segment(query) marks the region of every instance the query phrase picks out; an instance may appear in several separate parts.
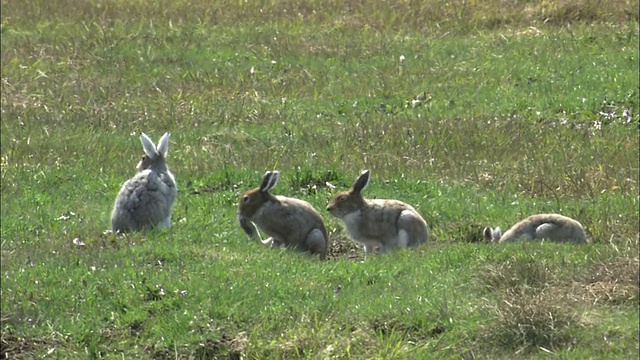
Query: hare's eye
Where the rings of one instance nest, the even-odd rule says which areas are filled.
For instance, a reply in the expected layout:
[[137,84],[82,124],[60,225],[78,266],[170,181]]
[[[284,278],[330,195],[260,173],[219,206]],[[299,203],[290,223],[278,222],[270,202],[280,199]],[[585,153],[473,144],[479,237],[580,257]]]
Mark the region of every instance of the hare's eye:
[[243,198],[243,202],[247,202],[249,200],[249,196],[244,196]]
[[342,196],[338,199],[341,201],[344,201],[348,198],[346,196]]

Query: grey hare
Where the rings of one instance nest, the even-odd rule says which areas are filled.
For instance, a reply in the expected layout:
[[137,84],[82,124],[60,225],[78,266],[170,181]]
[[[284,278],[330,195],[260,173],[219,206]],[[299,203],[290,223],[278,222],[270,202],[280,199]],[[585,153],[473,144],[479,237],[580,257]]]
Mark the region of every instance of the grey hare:
[[520,240],[538,240],[547,239],[551,241],[558,242],[586,243],[586,235],[583,227],[578,221],[562,215],[556,214],[537,214],[528,217],[512,226],[512,227],[502,235],[500,227],[493,229],[487,226],[483,232],[485,239],[494,242],[505,243]]
[[142,133],[140,137],[145,154],[137,166],[138,172],[135,176],[124,183],[117,197],[111,216],[112,230],[118,232],[139,231],[154,228],[170,228],[172,208],[177,196],[177,190],[174,176],[169,170],[166,163],[169,145],[170,133],[165,133],[160,139],[157,147],[147,135]]

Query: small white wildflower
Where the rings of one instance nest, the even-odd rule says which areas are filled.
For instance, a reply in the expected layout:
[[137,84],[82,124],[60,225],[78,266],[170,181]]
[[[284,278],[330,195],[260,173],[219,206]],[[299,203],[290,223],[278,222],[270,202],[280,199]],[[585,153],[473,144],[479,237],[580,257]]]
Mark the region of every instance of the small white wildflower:
[[597,130],[601,130],[602,126],[602,122],[600,120],[596,120],[594,124],[594,128]]
[[606,119],[604,120],[610,121],[615,117],[615,113],[610,113],[602,112],[602,111],[598,113]]
[[405,56],[403,55],[402,54],[399,58],[400,62],[403,62],[405,60]]
[[254,74],[255,72],[255,68],[252,66],[250,70],[250,74]]

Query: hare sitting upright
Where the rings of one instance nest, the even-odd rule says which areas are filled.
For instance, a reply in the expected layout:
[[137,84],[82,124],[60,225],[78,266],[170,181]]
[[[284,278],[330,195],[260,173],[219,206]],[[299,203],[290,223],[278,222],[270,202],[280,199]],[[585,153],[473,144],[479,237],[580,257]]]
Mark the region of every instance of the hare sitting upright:
[[540,240],[545,239],[556,242],[586,243],[586,235],[583,227],[578,221],[562,215],[556,214],[537,214],[528,217],[512,226],[508,231],[502,234],[499,227],[493,229],[489,227],[485,228],[483,234],[486,240],[502,243],[511,242],[518,240]]
[[365,170],[356,180],[350,190],[341,192],[335,195],[328,205],[327,210],[331,215],[342,220],[350,237],[365,246],[365,254],[370,254],[374,247],[379,246],[382,253],[398,248],[416,246],[427,241],[429,233],[426,221],[421,216],[413,207],[401,201],[380,199],[370,200],[364,198],[361,192],[368,185],[370,178],[370,170]]
[[266,245],[291,247],[303,252],[307,251],[312,254],[318,254],[321,259],[325,258],[328,248],[328,235],[322,217],[308,202],[293,198],[273,195],[269,192],[278,182],[280,173],[276,171],[269,171],[264,174],[261,185],[257,188],[245,192],[240,199],[238,206],[238,218],[241,228],[252,238],[256,233],[255,224],[270,237],[260,241]]
[[139,231],[154,228],[171,228],[171,211],[177,195],[176,183],[173,175],[169,170],[166,163],[166,158],[168,151],[170,133],[165,133],[159,141],[157,149],[153,141],[143,132],[140,137],[145,154],[137,166],[138,172],[135,176],[124,183],[117,197],[111,216],[112,230],[116,232]]

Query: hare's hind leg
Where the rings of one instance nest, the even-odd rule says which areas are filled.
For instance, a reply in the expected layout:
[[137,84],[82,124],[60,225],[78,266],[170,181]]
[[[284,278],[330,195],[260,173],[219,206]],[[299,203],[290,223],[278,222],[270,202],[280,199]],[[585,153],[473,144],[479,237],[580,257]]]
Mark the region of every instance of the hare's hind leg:
[[374,253],[374,250],[375,246],[373,245],[362,245],[364,246],[365,254],[365,259],[370,255]]
[[327,240],[323,232],[319,229],[315,228],[306,236],[305,243],[306,247],[311,254],[318,254],[323,260],[325,256],[327,251]]
[[540,225],[535,229],[535,234],[534,239],[543,239],[556,240],[560,228],[557,224],[551,223],[544,223]]
[[404,210],[400,215],[397,222],[398,230],[398,240],[397,247],[405,247],[416,246],[427,241],[428,231],[423,219],[419,215],[412,211]]
[[575,243],[587,243],[585,231],[582,227],[572,227],[570,231],[569,232],[571,233],[570,240],[571,241]]
[[170,229],[171,227],[171,215],[168,216],[157,225],[158,229]]

